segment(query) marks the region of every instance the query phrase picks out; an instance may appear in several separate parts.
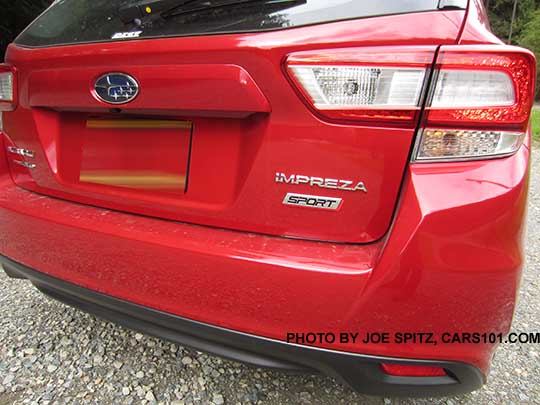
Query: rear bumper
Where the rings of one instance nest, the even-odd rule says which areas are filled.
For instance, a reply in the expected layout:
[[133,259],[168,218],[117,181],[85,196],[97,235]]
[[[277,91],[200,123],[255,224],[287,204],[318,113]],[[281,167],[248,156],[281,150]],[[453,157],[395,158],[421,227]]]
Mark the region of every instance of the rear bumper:
[[[23,274],[48,293],[102,315],[111,312],[111,303],[123,303],[153,316],[147,318],[114,310],[114,320],[175,340],[188,336],[182,343],[260,365],[315,368],[339,377],[361,391],[373,393],[412,393],[424,394],[464,392],[478,387],[487,373],[495,346],[491,344],[446,344],[337,342],[309,347],[285,344],[287,333],[324,332],[389,332],[428,332],[440,335],[446,332],[506,333],[510,327],[521,273],[523,228],[527,197],[529,149],[525,146],[513,157],[487,162],[469,162],[461,164],[413,165],[408,171],[392,228],[385,239],[369,245],[350,245],[285,239],[190,225],[112,211],[51,198],[18,188],[12,182],[5,167],[0,168],[0,252],[18,273]],[[377,364],[381,358],[442,364],[456,376],[453,383],[400,382],[381,374]],[[198,325],[207,331],[227,331],[233,341],[247,339],[246,347],[163,326],[152,320],[156,315]],[[82,293],[68,293],[37,278],[41,275],[46,280],[61,280]],[[260,342],[272,342],[271,349],[260,349]],[[39,270],[29,274],[27,268]]]
[[[8,276],[19,278],[27,278],[42,292],[69,305],[132,329],[172,341],[199,350],[216,354],[223,357],[262,367],[269,367],[290,370],[318,370],[345,382],[358,391],[370,394],[401,395],[413,396],[424,395],[458,394],[471,391],[480,387],[484,381],[482,373],[474,367],[466,364],[443,361],[439,362],[388,358],[350,353],[297,345],[230,330],[202,323],[145,307],[88,290],[33,270],[2,256],[0,260]],[[450,374],[444,377],[397,377],[384,374],[379,366],[382,362],[412,365],[426,365],[442,367]]]

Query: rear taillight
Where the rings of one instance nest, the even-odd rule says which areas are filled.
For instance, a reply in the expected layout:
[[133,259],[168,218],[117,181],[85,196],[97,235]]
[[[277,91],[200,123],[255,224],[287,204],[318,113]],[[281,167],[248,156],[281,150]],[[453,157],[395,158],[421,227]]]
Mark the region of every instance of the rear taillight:
[[456,121],[468,126],[501,127],[525,130],[527,126],[533,102],[535,74],[535,62],[533,54],[524,49],[507,46],[447,46],[441,48],[437,62],[438,76],[434,85],[434,94],[429,106],[427,118],[428,123],[455,125]]
[[340,120],[395,122],[414,124],[421,106],[424,84],[436,50],[431,47],[402,47],[390,49],[386,47],[369,47],[296,53],[290,56],[287,61],[287,68],[289,75],[311,107],[324,117]]
[[534,97],[535,73],[535,60],[533,54],[524,49],[507,46],[443,46],[440,51],[437,62],[432,93],[427,103],[424,127],[419,133],[413,159],[418,162],[468,160],[508,156],[514,153],[521,147],[528,125]]
[[443,128],[435,129],[431,128],[422,129],[418,135],[419,141],[414,155],[417,162],[425,161],[446,160],[462,160],[506,156],[515,153],[522,145],[525,134],[524,132],[520,132],[481,130],[470,130]]
[[10,65],[0,64],[0,111],[10,111],[15,108],[16,100],[16,87],[15,83],[16,79],[14,70]]
[[[434,65],[435,49],[428,47],[373,47],[304,52],[291,55],[286,62],[289,75],[311,107],[324,117],[337,120],[378,122],[386,124],[414,125],[419,122],[419,114],[425,99],[425,111],[414,152],[413,159],[420,162],[451,160],[483,159],[511,155],[521,147],[527,128],[533,101],[535,76],[535,59],[531,52],[517,47],[488,45],[484,46],[442,46]],[[430,89],[426,84],[434,67]]]

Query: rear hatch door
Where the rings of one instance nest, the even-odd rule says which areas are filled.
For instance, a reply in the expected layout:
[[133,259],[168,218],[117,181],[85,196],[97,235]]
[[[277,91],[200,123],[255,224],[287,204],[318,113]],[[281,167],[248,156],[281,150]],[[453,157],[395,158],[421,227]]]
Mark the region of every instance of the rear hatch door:
[[[464,17],[465,10],[436,11],[437,1],[328,2],[303,1],[277,5],[270,2],[205,10],[177,8],[175,16],[143,16],[140,22],[124,23],[118,9],[134,2],[120,1],[59,1],[36,21],[9,48],[6,61],[16,69],[18,109],[4,114],[4,128],[12,151],[8,155],[14,181],[22,187],[45,195],[127,212],[216,227],[283,236],[339,242],[369,243],[382,237],[389,228],[407,163],[419,115],[415,112],[409,120],[399,122],[381,115],[372,120],[350,112],[322,114],[314,109],[305,93],[307,84],[294,75],[292,64],[310,64],[310,55],[357,60],[360,54],[370,65],[417,52],[428,73],[437,45],[455,43]],[[358,84],[346,79],[339,91],[362,94]],[[30,151],[26,156],[16,153],[21,150]]]

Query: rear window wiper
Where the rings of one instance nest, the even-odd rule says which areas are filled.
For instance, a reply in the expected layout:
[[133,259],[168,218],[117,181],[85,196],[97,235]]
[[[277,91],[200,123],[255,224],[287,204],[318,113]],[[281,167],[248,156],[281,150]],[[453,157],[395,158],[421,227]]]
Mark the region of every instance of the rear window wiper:
[[[308,0],[211,0],[140,0],[132,3],[119,9],[119,15],[121,20],[125,23],[130,23],[138,19],[156,14],[165,19],[176,16],[204,11],[207,11],[256,3],[262,3],[265,5],[293,5],[305,4]],[[194,7],[184,8],[193,4]]]

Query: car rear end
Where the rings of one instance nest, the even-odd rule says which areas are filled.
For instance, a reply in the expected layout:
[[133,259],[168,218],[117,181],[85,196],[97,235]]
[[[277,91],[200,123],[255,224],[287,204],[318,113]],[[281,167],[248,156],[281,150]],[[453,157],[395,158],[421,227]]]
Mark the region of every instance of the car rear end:
[[425,332],[437,337],[452,332],[505,334],[510,327],[522,265],[523,221],[526,209],[530,136],[528,128],[534,85],[535,58],[528,50],[503,45],[489,32],[484,9],[479,2],[425,0],[366,4],[350,1],[180,2],[58,1],[12,43],[0,71],[3,156],[0,162],[0,255],[7,274],[30,279],[42,292],[113,321],[203,350],[261,366],[324,371],[367,393],[436,394],[468,392],[484,383],[496,341],[427,344],[418,340],[371,342],[351,338],[310,342],[294,339],[311,333],[348,334]]

